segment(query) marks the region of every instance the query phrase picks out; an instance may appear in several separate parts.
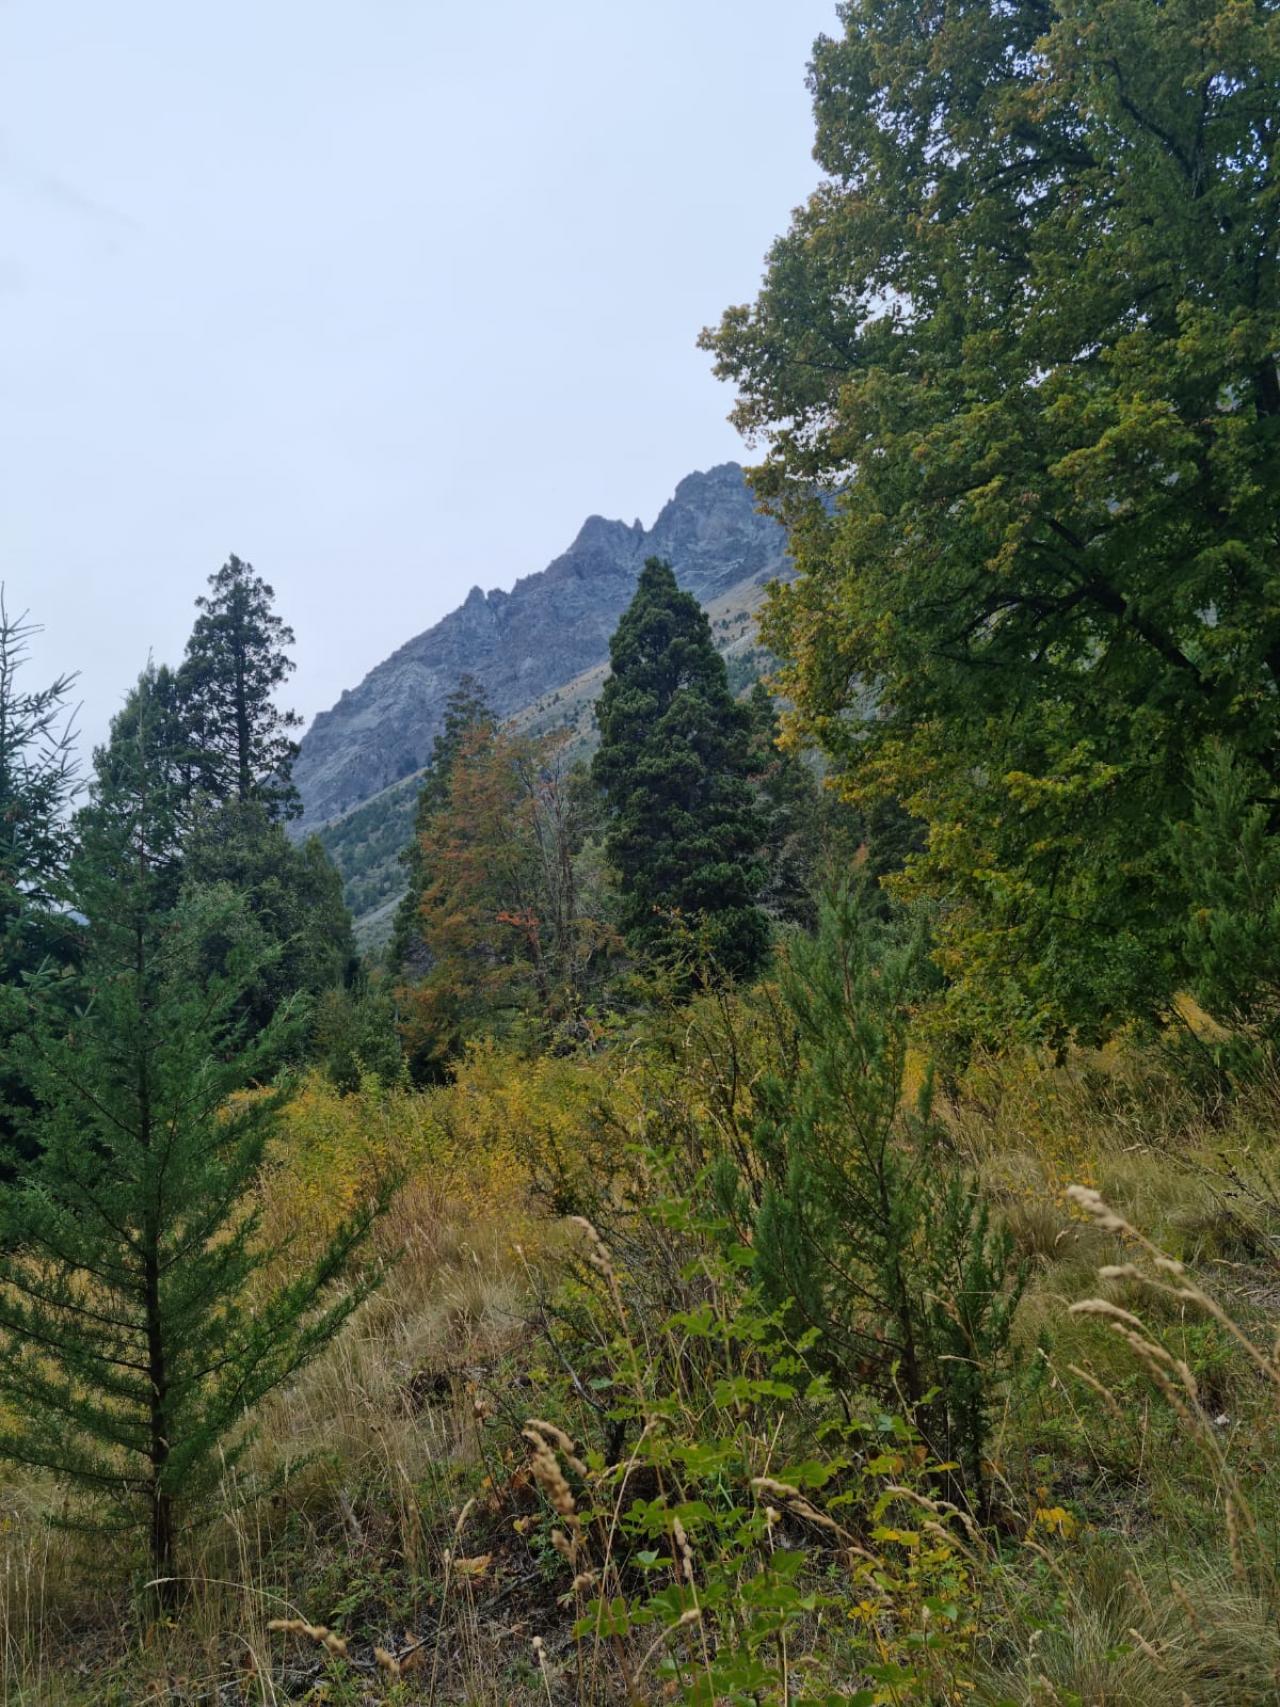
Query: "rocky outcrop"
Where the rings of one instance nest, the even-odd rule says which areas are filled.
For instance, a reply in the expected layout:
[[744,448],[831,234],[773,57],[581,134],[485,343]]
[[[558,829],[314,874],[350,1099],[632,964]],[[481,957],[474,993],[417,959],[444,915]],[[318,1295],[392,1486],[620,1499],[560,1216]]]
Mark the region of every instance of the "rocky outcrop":
[[593,515],[567,551],[544,570],[517,581],[510,592],[473,589],[460,608],[398,650],[314,722],[303,740],[293,774],[305,807],[298,828],[304,832],[331,821],[426,763],[449,693],[468,672],[480,680],[496,713],[507,717],[606,659],[609,639],[631,596],[644,559],[653,554],[671,561],[680,583],[707,604],[738,584],[771,579],[784,571],[784,534],[776,524],[756,512],[740,466],[730,463],[684,478],[650,530]]

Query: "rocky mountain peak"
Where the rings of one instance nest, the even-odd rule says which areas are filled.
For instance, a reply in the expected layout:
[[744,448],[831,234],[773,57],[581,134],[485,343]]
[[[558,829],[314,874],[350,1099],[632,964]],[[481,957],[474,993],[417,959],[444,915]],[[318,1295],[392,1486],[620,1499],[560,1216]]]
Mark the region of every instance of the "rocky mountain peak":
[[774,522],[757,514],[740,465],[729,463],[683,478],[651,528],[594,515],[583,523],[569,549],[545,569],[517,580],[509,593],[473,587],[461,607],[401,647],[315,720],[302,741],[294,775],[304,803],[303,832],[330,821],[427,763],[448,695],[464,673],[477,677],[499,716],[510,715],[607,659],[609,637],[630,600],[644,558],[655,555],[669,559],[681,584],[706,603],[737,584],[783,573],[785,536]]

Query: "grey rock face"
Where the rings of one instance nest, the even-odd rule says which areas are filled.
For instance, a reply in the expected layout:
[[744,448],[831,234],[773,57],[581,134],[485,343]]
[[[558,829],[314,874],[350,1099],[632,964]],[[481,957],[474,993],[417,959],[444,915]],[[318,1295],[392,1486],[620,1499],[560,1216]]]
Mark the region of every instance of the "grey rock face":
[[784,574],[785,535],[777,524],[757,514],[740,466],[731,463],[685,477],[651,529],[594,516],[586,520],[570,548],[543,571],[524,577],[508,592],[473,589],[459,609],[399,649],[315,720],[303,740],[293,774],[305,806],[298,830],[314,830],[425,764],[450,692],[466,672],[479,679],[497,715],[508,716],[607,658],[609,637],[629,602],[643,561],[652,554],[670,560],[681,584],[705,603],[737,584]]

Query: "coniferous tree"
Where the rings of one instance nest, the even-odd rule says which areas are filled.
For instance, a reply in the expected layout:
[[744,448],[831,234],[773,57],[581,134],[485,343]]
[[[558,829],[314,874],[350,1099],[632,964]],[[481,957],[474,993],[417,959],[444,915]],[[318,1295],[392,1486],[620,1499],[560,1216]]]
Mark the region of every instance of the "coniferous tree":
[[180,673],[149,665],[113,723],[107,742],[94,753],[95,779],[92,802],[79,816],[81,834],[95,833],[103,857],[110,858],[111,838],[104,833],[115,815],[131,815],[144,764],[156,839],[152,852],[156,905],[173,906],[181,893],[192,899],[199,889],[222,886],[247,901],[236,942],[211,927],[193,971],[198,978],[225,970],[232,947],[257,946],[259,969],[242,994],[240,1014],[253,1028],[263,1028],[281,1002],[298,995],[313,997],[341,985],[353,972],[356,954],[350,916],[343,901],[340,877],[314,837],[301,846],[293,845],[268,800],[214,799],[203,789],[207,757],[195,742]]
[[75,785],[73,752],[66,702],[74,677],[62,676],[45,688],[29,692],[19,687],[18,676],[29,657],[29,640],[39,630],[23,616],[10,618],[0,588],[0,905],[3,909],[5,954],[15,951],[11,927],[21,928],[56,905],[59,883],[70,847],[66,809]]
[[[762,681],[756,683],[746,703],[751,716],[752,780],[764,828],[763,858],[767,876],[760,900],[770,915],[811,929],[816,924],[821,896],[846,881],[855,867],[878,884],[883,877],[901,870],[909,854],[919,851],[921,826],[892,799],[881,800],[865,810],[855,805],[810,762],[812,755],[803,755],[785,743],[775,698]],[[889,901],[885,895],[880,903],[887,916]]]
[[238,1096],[276,1052],[288,1009],[247,1042],[240,1012],[244,991],[259,974],[259,955],[236,947],[213,975],[196,975],[201,944],[213,927],[237,940],[245,903],[224,888],[207,888],[171,907],[172,797],[155,784],[165,769],[146,693],[138,695],[132,760],[118,726],[110,800],[103,789],[81,819],[83,842],[72,864],[68,898],[85,922],[85,999],[71,1026],[34,991],[5,993],[17,1063],[30,1090],[35,1159],[0,1211],[0,1455],[64,1475],[85,1494],[91,1517],[146,1523],[153,1575],[173,1580],[181,1520],[246,1447],[246,1413],[331,1337],[362,1294],[329,1295],[374,1211],[357,1214],[320,1252],[276,1279],[280,1252],[266,1241],[251,1197],[280,1098],[268,1093]]
[[[242,993],[241,1013],[252,1030],[263,1029],[283,1002],[296,997],[317,998],[324,992],[342,987],[354,974],[357,958],[351,918],[343,898],[341,878],[315,836],[296,846],[262,801],[232,801],[198,811],[183,849],[183,893],[192,898],[200,889],[221,887],[243,898],[247,906],[241,917],[243,944],[254,944],[253,958],[260,969]],[[203,944],[198,975],[205,976],[223,968],[232,945],[221,932],[213,932]]]
[[145,790],[153,838],[149,856],[152,885],[158,904],[173,905],[182,879],[183,846],[199,802],[202,759],[192,743],[180,676],[167,667],[148,663],[110,727],[107,741],[93,752],[94,777],[90,801],[77,816],[78,836],[92,835],[101,858],[113,862],[125,860],[124,878],[130,870],[128,827],[134,816],[139,793]]
[[1280,836],[1276,834],[1277,803],[1273,789],[1260,769],[1247,767],[1223,744],[1212,746],[1193,772],[1193,810],[1175,838],[1190,908],[1184,931],[1191,992],[1214,1019],[1230,1033],[1216,1051],[1228,1068],[1250,1072],[1265,1068],[1274,1071],[1280,1048]]
[[297,713],[278,709],[273,696],[295,668],[285,649],[294,644],[294,633],[273,610],[273,589],[235,555],[209,580],[210,593],[196,601],[200,613],[188,643],[181,678],[191,740],[201,757],[201,788],[214,800],[258,801],[279,818],[298,816],[302,807],[290,774],[298,746],[289,732],[302,724]]
[[817,918],[817,897],[826,882],[852,863],[860,843],[860,816],[823,787],[816,772],[797,751],[780,744],[780,724],[774,698],[764,683],[757,680],[746,702],[750,718],[751,777],[763,832],[761,853],[766,875],[759,899],[768,914],[781,921],[811,927]]
[[727,973],[746,977],[759,967],[768,948],[768,925],[757,899],[765,874],[760,856],[763,831],[750,783],[750,714],[730,697],[724,662],[714,648],[707,616],[694,597],[680,590],[669,565],[653,557],[645,563],[635,596],[610,642],[611,672],[596,707],[602,742],[593,762],[593,775],[607,803],[606,851],[619,876],[621,923],[632,948],[657,962],[672,960],[691,928],[702,935],[712,962]]
[[796,938],[783,971],[783,994],[800,1046],[789,1074],[764,1075],[754,1089],[756,1177],[744,1182],[727,1156],[717,1167],[721,1197],[735,1219],[750,1226],[756,1276],[768,1298],[791,1318],[796,1334],[817,1329],[821,1356],[840,1388],[870,1387],[891,1404],[906,1401],[936,1460],[959,1460],[954,1490],[981,1511],[985,1506],[986,1446],[992,1404],[1008,1371],[1011,1319],[1023,1284],[1009,1233],[993,1221],[980,1187],[951,1156],[945,1134],[931,1118],[928,1079],[912,1108],[904,1092],[910,1011],[929,979],[921,939],[883,911],[880,897],[865,876],[856,876],[823,902],[815,935]]
[[[68,808],[76,785],[66,698],[74,678],[62,676],[45,688],[25,691],[17,679],[29,656],[29,640],[38,630],[23,617],[10,618],[0,590],[0,986],[17,985],[44,967],[68,969],[79,950],[79,927],[61,903],[71,841]],[[0,1139],[14,1143],[14,1113],[26,1102],[26,1092],[11,1068],[7,1022],[0,1014]]]
[[443,725],[434,738],[431,755],[417,801],[412,836],[402,855],[409,884],[398,908],[387,958],[394,972],[420,973],[426,970],[419,912],[427,876],[423,863],[423,838],[434,816],[449,803],[453,765],[470,732],[482,726],[492,726],[494,719],[481,685],[471,673],[462,675],[446,700]]

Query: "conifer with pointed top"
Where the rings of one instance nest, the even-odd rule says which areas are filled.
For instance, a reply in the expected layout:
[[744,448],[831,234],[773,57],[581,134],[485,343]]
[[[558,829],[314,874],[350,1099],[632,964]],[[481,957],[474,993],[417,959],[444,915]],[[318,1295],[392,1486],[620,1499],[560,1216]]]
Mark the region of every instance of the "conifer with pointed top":
[[[334,1290],[378,1206],[356,1212],[318,1253],[292,1260],[283,1280],[280,1249],[265,1241],[252,1195],[280,1101],[277,1093],[240,1096],[274,1057],[293,1018],[287,1006],[251,1038],[240,1016],[243,993],[260,973],[259,956],[236,947],[246,902],[224,885],[172,902],[173,809],[157,699],[143,690],[131,701],[132,740],[117,725],[112,772],[80,819],[82,842],[72,864],[67,898],[84,921],[83,998],[71,1024],[38,986],[4,991],[5,1018],[15,1034],[11,1054],[31,1097],[26,1124],[35,1158],[0,1203],[0,1456],[63,1476],[84,1495],[89,1521],[146,1525],[152,1573],[171,1600],[182,1524],[246,1447],[252,1407],[326,1343],[365,1293],[363,1286]],[[219,929],[233,945],[218,972],[196,977],[200,943]]]
[[298,747],[290,732],[303,721],[295,711],[278,709],[273,696],[295,668],[285,649],[294,644],[294,631],[273,611],[274,590],[235,554],[209,581],[210,593],[196,600],[199,611],[180,672],[192,744],[202,755],[201,786],[213,800],[260,801],[277,817],[293,818],[302,811],[291,774]]
[[[74,677],[62,676],[44,688],[26,689],[18,679],[29,657],[29,641],[39,630],[24,614],[11,618],[0,587],[0,987],[18,985],[42,968],[69,969],[78,953],[80,933],[75,921],[62,905],[62,888],[71,845],[68,811],[76,786],[73,739],[66,702]],[[0,1014],[0,1139],[13,1144],[16,1114],[26,1100],[26,1092],[11,1067],[7,1020]],[[0,1176],[16,1165],[17,1156],[0,1162]]]
[[734,976],[748,976],[760,967],[768,948],[768,924],[757,902],[764,875],[760,852],[764,834],[751,789],[750,716],[730,695],[724,661],[715,650],[706,613],[692,596],[680,590],[670,565],[654,557],[645,563],[635,594],[610,643],[611,671],[596,708],[602,741],[592,766],[608,807],[607,851],[621,881],[621,920],[633,949],[658,963],[680,958],[690,930],[701,935],[714,966]]

